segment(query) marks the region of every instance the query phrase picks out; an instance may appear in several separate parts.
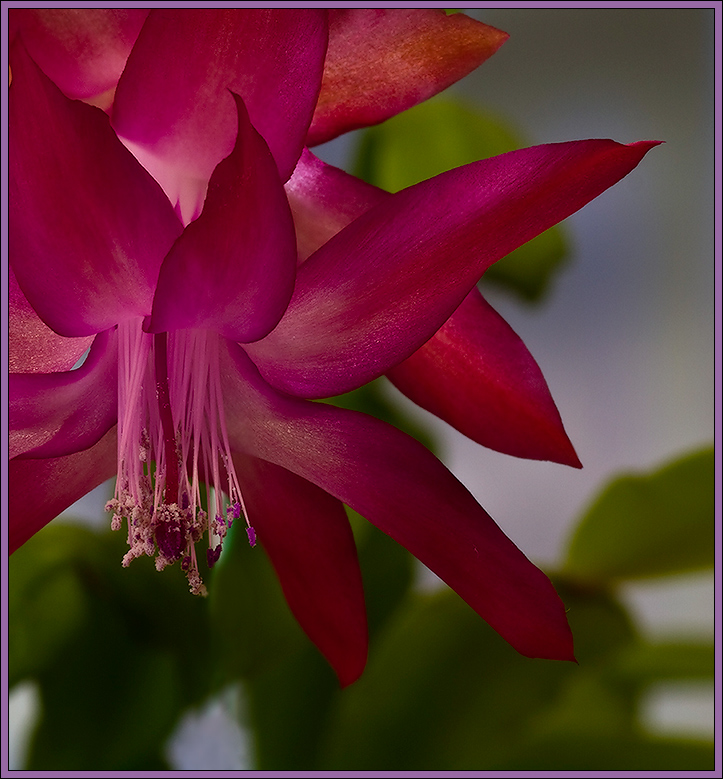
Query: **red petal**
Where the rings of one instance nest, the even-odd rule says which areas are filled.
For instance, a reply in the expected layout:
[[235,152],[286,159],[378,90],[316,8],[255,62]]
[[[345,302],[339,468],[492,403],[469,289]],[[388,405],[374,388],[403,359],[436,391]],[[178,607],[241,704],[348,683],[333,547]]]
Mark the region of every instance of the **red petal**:
[[66,338],[58,335],[45,325],[32,308],[20,289],[11,266],[9,272],[8,366],[11,373],[28,373],[32,372],[45,373],[70,370],[91,344],[93,340],[92,336],[77,338]]
[[304,261],[341,229],[390,194],[318,159],[305,148],[292,176],[284,186],[293,215],[296,231],[299,260]]
[[86,99],[94,97],[114,88],[123,70],[128,56],[148,13],[145,9],[118,9],[26,8],[9,10],[10,21],[21,34],[22,39],[32,57],[41,68],[68,97]]
[[[327,42],[326,14],[323,10],[221,9],[153,9],[135,45],[117,89],[112,122],[120,135],[151,150],[168,162],[177,175],[208,181],[216,165],[232,151],[236,134],[236,114],[229,90],[242,96],[254,125],[266,140],[276,160],[283,181],[288,178],[300,154],[318,94]],[[167,190],[174,185],[161,181]]]
[[250,124],[242,100],[237,97],[238,113],[238,140],[233,153],[219,164],[211,179],[204,209],[198,219],[188,225],[166,258],[160,270],[149,331],[156,332],[188,328],[213,329],[236,341],[252,341],[264,336],[278,323],[292,294],[296,267],[296,248],[292,216],[272,157],[263,139]]
[[376,124],[440,92],[476,68],[496,51],[509,36],[505,33],[476,21],[462,14],[447,16],[439,10],[330,9],[329,14],[329,47],[324,68],[321,92],[307,140],[309,146],[321,143],[353,129]]
[[114,330],[97,335],[83,365],[76,370],[46,374],[35,373],[10,375],[8,387],[9,405],[9,450],[11,458],[25,454],[31,457],[59,457],[88,448],[98,442],[117,421],[117,341]]
[[[522,554],[454,476],[421,444],[387,424],[366,415],[318,403],[299,400],[276,392],[264,382],[239,346],[227,342],[234,365],[227,368],[227,386],[224,392],[231,447],[274,463],[315,484],[354,509],[400,543],[458,592],[494,629],[525,656],[573,660],[572,639],[564,607],[547,577]],[[240,373],[246,381],[231,379]]]
[[308,398],[337,395],[363,385],[411,355],[443,325],[490,265],[530,239],[570,215],[630,172],[656,142],[643,142],[625,146],[608,140],[592,140],[532,147],[476,162],[447,172],[390,196],[340,231],[299,267],[294,295],[283,319],[267,338],[247,348],[265,378],[282,390]]
[[523,343],[501,316],[489,305],[475,288],[437,334],[405,361],[387,372],[387,376],[408,397],[480,444],[507,454],[533,459],[548,460],[581,467],[576,454],[564,430],[561,419],[540,369]]
[[66,456],[48,459],[18,459],[9,461],[8,482],[9,552],[13,552],[55,517],[97,486],[113,476],[116,470],[117,454],[116,428],[112,428],[95,446],[87,450]]
[[235,454],[234,465],[242,486],[244,500],[250,521],[275,568],[291,610],[305,631],[336,671],[343,687],[360,677],[366,662],[368,638],[362,582],[353,535],[343,505],[318,487],[288,471],[265,461]]
[[183,228],[157,184],[118,140],[101,110],[66,98],[31,60],[20,43],[12,51],[13,81],[9,94],[9,195],[10,257],[19,286],[38,315],[59,335],[82,336],[98,333],[131,316],[149,315],[152,295],[162,259]]

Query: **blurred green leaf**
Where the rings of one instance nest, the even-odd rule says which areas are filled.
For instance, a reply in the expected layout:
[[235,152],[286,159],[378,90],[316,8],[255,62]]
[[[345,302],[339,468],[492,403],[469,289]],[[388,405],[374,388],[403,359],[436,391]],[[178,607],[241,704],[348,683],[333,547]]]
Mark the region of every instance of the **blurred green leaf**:
[[269,667],[245,680],[245,689],[247,694],[248,722],[255,735],[255,769],[260,770],[312,770],[317,763],[320,741],[327,726],[333,703],[340,694],[339,683],[331,668],[316,649],[309,644],[282,663]]
[[[450,98],[437,98],[418,105],[363,133],[354,170],[356,175],[381,188],[394,192],[453,168],[529,145],[518,134],[501,121]],[[485,273],[484,281],[499,284],[529,301],[538,300],[547,290],[554,274],[560,268],[567,250],[560,226],[550,229],[497,262]]]
[[574,651],[581,668],[598,668],[608,663],[611,657],[616,657],[618,653],[638,640],[638,635],[634,625],[627,611],[613,595],[595,588],[588,588],[566,578],[561,574],[552,575],[552,582],[566,607],[568,620],[574,637]]
[[370,641],[376,641],[378,634],[404,601],[407,594],[414,581],[416,560],[406,549],[347,507],[356,542],[363,581]]
[[149,558],[137,560],[126,570],[120,562],[126,547],[124,533],[96,533],[85,528],[57,523],[42,530],[10,559],[10,622],[17,639],[10,649],[9,665],[13,679],[31,675],[38,683],[42,703],[40,720],[29,749],[28,768],[34,770],[146,770],[163,765],[162,748],[184,707],[205,697],[210,687],[208,673],[198,671],[208,667],[208,630],[203,602],[189,594],[185,578],[176,568],[158,574]]
[[712,448],[706,448],[675,461],[649,474],[622,476],[611,483],[600,495],[582,519],[573,536],[564,568],[565,575],[584,581],[605,583],[618,580],[681,573],[709,567],[714,564],[714,460]]
[[562,771],[578,772],[587,771],[713,771],[715,752],[713,742],[674,739],[657,739],[635,734],[612,736],[606,735],[583,735],[571,732],[531,742],[524,746],[508,759],[490,767],[497,771],[555,771],[557,776]]
[[224,544],[224,551],[219,563],[215,568],[209,591],[209,603],[214,647],[215,667],[222,684],[265,671],[303,649],[308,640],[289,609],[272,565],[261,545],[251,548],[246,541],[245,529],[235,522]]
[[523,659],[452,592],[446,589],[432,595],[413,594],[373,645],[369,665],[361,679],[340,695],[338,709],[334,712],[319,770],[463,770],[483,767],[490,754],[505,754],[535,709],[547,705],[561,679],[576,670],[572,664]]
[[68,527],[64,533],[55,533],[49,528],[19,549],[9,559],[8,621],[12,627],[8,636],[8,661],[9,683],[11,687],[21,680],[35,676],[53,663],[57,654],[72,641],[74,636],[87,621],[88,605],[84,589],[73,570],[72,563],[79,556],[88,540],[87,534],[78,528]]
[[679,642],[639,643],[624,649],[611,665],[609,673],[618,678],[638,684],[646,684],[672,680],[712,680],[715,672],[715,646],[711,643]]

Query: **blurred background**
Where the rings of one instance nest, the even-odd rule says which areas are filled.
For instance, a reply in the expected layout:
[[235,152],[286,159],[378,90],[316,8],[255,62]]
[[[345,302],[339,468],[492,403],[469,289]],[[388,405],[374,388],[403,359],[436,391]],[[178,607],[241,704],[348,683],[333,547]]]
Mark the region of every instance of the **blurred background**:
[[[599,137],[625,142],[656,139],[666,143],[652,150],[633,173],[564,223],[570,251],[566,265],[555,275],[546,297],[532,305],[499,289],[485,289],[489,300],[520,335],[540,365],[584,468],[580,471],[553,464],[523,461],[480,448],[407,401],[390,386],[384,391],[434,432],[442,459],[526,554],[546,570],[561,563],[573,527],[606,481],[624,472],[648,471],[712,441],[714,433],[714,15],[713,9],[477,9],[464,12],[511,35],[500,51],[475,72],[448,91],[473,106],[502,118],[533,144]],[[648,637],[677,635],[710,640],[714,630],[714,581],[712,572],[625,585],[620,594]],[[231,716],[238,699],[227,694],[197,712],[178,730],[171,749],[175,768],[247,768],[248,743]],[[676,683],[656,685],[648,691],[643,713],[651,732],[713,736],[713,692],[710,684]],[[21,764],[27,730],[38,704],[31,684],[13,691],[11,730],[12,761]],[[353,133],[316,150],[328,162],[351,169],[359,136]],[[101,510],[107,487],[66,513],[108,522]]]
[[[663,140],[630,175],[565,222],[571,255],[540,304],[525,306],[503,294],[485,293],[529,347],[542,369],[584,468],[580,471],[553,464],[524,461],[487,451],[448,431],[431,414],[425,417],[443,439],[444,460],[533,561],[553,565],[560,561],[574,523],[606,480],[622,471],[647,470],[714,439],[714,106],[714,11],[710,9],[485,9],[464,9],[472,17],[510,33],[510,38],[489,61],[451,90],[511,122],[534,144],[600,137],[626,143],[641,140]],[[652,636],[673,630],[703,636],[713,636],[714,580],[712,573],[626,586],[623,596]],[[713,730],[713,698],[711,690],[672,688],[658,691],[651,715],[661,728]]]

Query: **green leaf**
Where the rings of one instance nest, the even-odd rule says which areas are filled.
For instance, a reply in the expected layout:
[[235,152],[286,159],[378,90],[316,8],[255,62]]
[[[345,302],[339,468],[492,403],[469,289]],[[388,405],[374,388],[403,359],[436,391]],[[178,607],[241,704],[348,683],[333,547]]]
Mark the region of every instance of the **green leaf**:
[[289,609],[272,565],[261,545],[251,548],[246,542],[245,529],[235,522],[224,543],[224,551],[209,587],[209,601],[214,647],[215,665],[222,685],[238,679],[266,671],[304,648],[308,640]]
[[561,679],[575,670],[574,664],[523,659],[450,590],[428,595],[416,594],[410,597],[372,647],[369,665],[361,679],[342,693],[332,718],[319,770],[458,770],[483,768],[491,754],[506,754],[535,709],[547,705]]
[[576,775],[583,771],[664,771],[712,771],[715,766],[715,752],[713,743],[689,740],[657,739],[634,734],[612,736],[606,735],[583,735],[572,732],[532,742],[522,747],[506,761],[498,763],[491,768],[497,771],[551,771],[558,772],[569,771]]
[[[529,145],[519,135],[497,119],[450,98],[436,98],[414,107],[363,133],[354,171],[357,176],[390,192],[394,192],[453,168]],[[530,301],[538,300],[547,290],[555,273],[559,270],[567,250],[560,226],[550,229],[497,262],[485,273],[484,282],[494,282]]]
[[82,586],[69,564],[78,554],[87,540],[87,535],[78,528],[68,527],[64,533],[57,533],[50,527],[19,549],[9,559],[8,621],[11,628],[8,638],[8,661],[9,685],[12,686],[23,679],[33,677],[53,663],[56,655],[68,645],[87,620],[88,603]]
[[208,631],[203,600],[190,596],[185,578],[177,567],[158,573],[150,559],[136,560],[125,570],[120,562],[126,548],[124,533],[97,533],[82,527],[54,524],[44,529],[13,555],[10,562],[11,633],[19,637],[9,652],[13,677],[35,677],[41,696],[41,717],[29,749],[28,768],[35,770],[148,770],[163,764],[162,747],[184,708],[206,696],[210,690]]
[[712,643],[672,642],[638,643],[625,649],[611,665],[610,673],[616,677],[640,685],[675,680],[713,680],[715,668],[715,648]]
[[627,611],[615,597],[609,593],[592,588],[587,588],[558,574],[552,576],[553,583],[566,608],[568,620],[574,637],[574,653],[581,668],[601,668],[625,648],[634,644],[638,639],[637,631]]
[[245,680],[244,685],[248,709],[246,723],[252,728],[255,738],[255,768],[262,771],[297,770],[312,770],[318,762],[318,752],[333,706],[341,691],[334,672],[314,647],[309,645],[283,662],[269,667]]
[[706,448],[675,461],[649,474],[622,476],[611,483],[596,500],[580,522],[572,538],[564,569],[565,575],[582,581],[603,583],[628,579],[675,574],[707,568],[714,564],[714,457],[712,448]]
[[370,641],[375,641],[379,633],[404,601],[414,580],[416,561],[406,549],[347,507],[357,546],[360,566],[362,573]]

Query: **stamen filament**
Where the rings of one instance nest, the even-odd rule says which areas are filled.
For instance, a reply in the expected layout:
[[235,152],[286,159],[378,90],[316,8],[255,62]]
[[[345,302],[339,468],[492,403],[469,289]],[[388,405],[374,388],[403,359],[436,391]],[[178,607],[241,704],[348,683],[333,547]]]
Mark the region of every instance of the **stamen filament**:
[[166,465],[165,504],[170,505],[177,502],[179,498],[178,479],[179,467],[176,449],[176,440],[169,394],[167,360],[167,332],[154,335],[154,357],[156,377],[156,388],[160,418],[163,434]]
[[[143,332],[141,318],[118,325],[119,355],[118,397],[119,401],[118,472],[115,495],[105,508],[114,513],[111,528],[120,529],[123,517],[127,520],[129,551],[122,560],[124,566],[141,555],[155,556],[158,571],[177,561],[186,574],[192,593],[206,594],[199,572],[195,545],[207,533],[206,563],[210,569],[218,560],[227,531],[243,511],[250,545],[255,545],[255,533],[251,527],[234,467],[224,414],[220,370],[220,336],[212,331],[184,330],[152,335]],[[201,478],[206,484],[205,500],[201,491]]]

